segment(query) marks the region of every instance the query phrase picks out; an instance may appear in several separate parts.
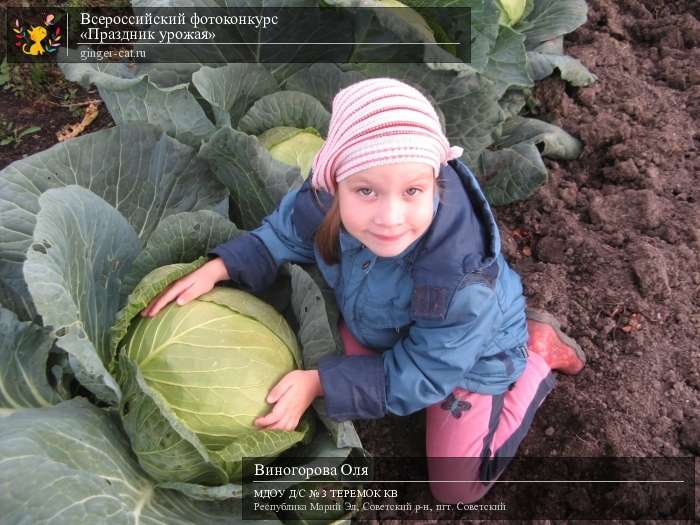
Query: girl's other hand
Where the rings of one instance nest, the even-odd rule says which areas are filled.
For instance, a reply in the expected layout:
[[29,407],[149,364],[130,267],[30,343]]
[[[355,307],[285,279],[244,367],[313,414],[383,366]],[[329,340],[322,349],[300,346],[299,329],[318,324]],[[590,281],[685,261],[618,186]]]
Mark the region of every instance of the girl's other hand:
[[158,312],[172,301],[175,300],[179,306],[185,305],[190,301],[210,291],[218,281],[228,278],[228,275],[221,259],[214,259],[191,273],[173,283],[160,294],[150,302],[148,306],[141,311],[141,317],[154,317]]
[[285,375],[271,390],[265,400],[274,406],[266,416],[256,418],[254,424],[261,430],[276,430],[291,431],[295,430],[302,416],[317,396],[322,396],[323,392],[318,370],[294,370]]

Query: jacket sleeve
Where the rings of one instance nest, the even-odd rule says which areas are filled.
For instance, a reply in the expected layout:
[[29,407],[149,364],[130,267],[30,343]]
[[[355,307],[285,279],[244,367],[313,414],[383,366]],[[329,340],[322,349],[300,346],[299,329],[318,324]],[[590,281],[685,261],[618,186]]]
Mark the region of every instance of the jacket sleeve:
[[215,247],[207,254],[210,258],[221,257],[229,275],[230,279],[248,291],[257,292],[263,291],[274,282],[279,266],[286,262],[315,263],[313,244],[306,242],[297,234],[293,220],[294,204],[299,189],[286,193],[275,211],[263,219],[261,226]]
[[325,394],[328,416],[337,421],[379,418],[390,412],[397,415],[407,415],[445,399],[463,379],[479,358],[499,327],[502,314],[494,291],[482,284],[473,284],[457,291],[445,319],[441,321],[420,320],[411,325],[408,334],[395,344],[393,348],[378,356],[329,356],[319,361],[320,380]]

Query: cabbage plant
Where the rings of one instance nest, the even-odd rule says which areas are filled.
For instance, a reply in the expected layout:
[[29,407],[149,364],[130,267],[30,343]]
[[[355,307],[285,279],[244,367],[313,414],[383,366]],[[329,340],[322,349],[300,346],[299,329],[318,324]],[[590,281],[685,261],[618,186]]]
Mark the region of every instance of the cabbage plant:
[[[336,423],[326,418],[323,398],[316,399],[295,432],[252,430],[252,419],[270,409],[263,397],[276,380],[293,367],[313,368],[322,356],[342,352],[335,307],[315,270],[286,264],[266,293],[254,296],[232,288],[228,282],[186,307],[165,309],[160,317],[143,321],[138,313],[169,284],[204,263],[203,254],[242,232],[227,216],[230,193],[196,150],[147,123],[130,122],[73,139],[14,162],[0,171],[0,384],[0,476],[2,523],[39,523],[59,519],[65,523],[106,523],[231,524],[241,522],[241,499],[247,489],[242,483],[241,456],[248,455],[275,461],[278,455],[297,455],[304,464],[328,457],[339,463],[363,447],[351,422]],[[222,314],[256,335],[223,340],[221,333],[239,330],[219,323],[183,334],[182,328],[200,314],[214,320]],[[169,319],[179,324],[167,332],[185,337],[186,345],[150,347],[139,336],[161,327],[151,342],[157,346]],[[211,347],[203,359],[191,360],[196,343]],[[234,374],[223,361],[234,352],[240,368]],[[241,194],[240,205],[247,206],[259,196]],[[270,511],[269,523],[280,523],[282,517]],[[230,385],[245,393],[225,396]],[[212,415],[217,410],[232,417],[224,420]],[[224,427],[231,440],[220,438]]]
[[[266,414],[270,408],[265,399],[270,389],[287,373],[304,365],[295,335],[284,318],[273,307],[244,291],[223,287],[218,287],[183,306],[169,304],[153,318],[144,318],[137,313],[155,297],[154,290],[161,289],[182,271],[181,265],[167,265],[148,274],[131,295],[127,307],[121,312],[113,331],[113,346],[118,347],[112,366],[123,393],[119,409],[125,430],[142,467],[155,479],[164,482],[190,482],[214,485],[242,481],[242,457],[266,457],[271,461],[282,452],[311,435],[313,421],[307,413],[295,431],[261,430],[253,424],[255,418]],[[204,261],[188,266],[190,271]]]

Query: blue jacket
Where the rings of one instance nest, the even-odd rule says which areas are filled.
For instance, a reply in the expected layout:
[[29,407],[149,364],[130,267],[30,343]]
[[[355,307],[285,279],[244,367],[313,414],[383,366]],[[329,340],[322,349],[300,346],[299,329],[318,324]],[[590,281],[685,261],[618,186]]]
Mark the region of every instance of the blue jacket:
[[[527,329],[521,279],[507,264],[500,251],[500,238],[494,217],[473,173],[458,159],[440,169],[445,188],[443,202],[437,202],[431,227],[402,253],[394,257],[378,257],[341,228],[340,239],[340,264],[327,265],[313,243],[313,236],[324,215],[307,180],[299,189],[289,192],[259,228],[216,247],[208,255],[221,257],[233,282],[250,291],[262,291],[274,281],[279,266],[285,262],[316,263],[335,294],[337,303],[348,328],[360,343],[377,351],[377,356],[331,356],[321,359],[318,366],[329,418],[337,420],[380,418],[387,413],[407,415],[445,399],[456,387],[485,394],[500,394],[523,373],[527,357]],[[333,197],[322,191],[322,202],[328,205]]]

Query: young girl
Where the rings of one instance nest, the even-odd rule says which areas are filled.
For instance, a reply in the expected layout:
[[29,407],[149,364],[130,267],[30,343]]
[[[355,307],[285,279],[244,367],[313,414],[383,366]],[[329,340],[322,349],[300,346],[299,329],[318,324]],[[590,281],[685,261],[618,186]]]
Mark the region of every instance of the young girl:
[[335,294],[343,318],[339,326],[346,355],[322,358],[316,370],[296,370],[283,377],[267,396],[272,411],[254,422],[262,429],[293,430],[316,396],[324,396],[328,415],[336,421],[377,418],[389,413],[403,416],[427,407],[426,447],[430,481],[462,480],[468,483],[430,483],[434,496],[441,502],[474,502],[485,494],[513,456],[531,424],[535,412],[554,385],[552,369],[575,375],[584,367],[585,357],[579,346],[560,331],[558,323],[545,312],[526,311],[520,278],[507,264],[500,251],[500,238],[494,217],[473,173],[458,159],[463,149],[449,146],[433,106],[418,90],[395,79],[379,78],[360,81],[340,91],[334,98],[328,138],[314,160],[311,177],[298,189],[289,192],[259,228],[214,248],[209,263],[173,284],[145,309],[142,315],[153,316],[173,299],[181,305],[210,290],[218,280],[231,280],[249,291],[260,291],[273,282],[279,266],[285,262],[316,263]]

